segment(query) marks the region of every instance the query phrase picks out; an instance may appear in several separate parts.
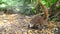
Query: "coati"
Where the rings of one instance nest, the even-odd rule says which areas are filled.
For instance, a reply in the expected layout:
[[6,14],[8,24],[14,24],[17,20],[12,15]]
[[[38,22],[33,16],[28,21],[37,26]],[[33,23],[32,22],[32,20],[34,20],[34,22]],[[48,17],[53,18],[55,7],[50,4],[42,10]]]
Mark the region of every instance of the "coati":
[[44,12],[44,16],[40,16],[40,13],[34,16],[35,17],[31,19],[33,20],[31,20],[29,26],[27,27],[34,27],[34,26],[39,24],[40,26],[44,26],[46,23],[48,19],[48,9],[38,0],[38,2],[40,6]]

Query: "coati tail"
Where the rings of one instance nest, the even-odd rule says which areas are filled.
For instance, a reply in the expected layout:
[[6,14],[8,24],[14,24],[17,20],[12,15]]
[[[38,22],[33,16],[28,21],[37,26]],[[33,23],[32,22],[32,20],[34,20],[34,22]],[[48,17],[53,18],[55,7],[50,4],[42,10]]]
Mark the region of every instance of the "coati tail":
[[40,6],[44,12],[44,20],[48,19],[48,9],[43,5],[42,4],[39,0],[38,1],[38,2]]

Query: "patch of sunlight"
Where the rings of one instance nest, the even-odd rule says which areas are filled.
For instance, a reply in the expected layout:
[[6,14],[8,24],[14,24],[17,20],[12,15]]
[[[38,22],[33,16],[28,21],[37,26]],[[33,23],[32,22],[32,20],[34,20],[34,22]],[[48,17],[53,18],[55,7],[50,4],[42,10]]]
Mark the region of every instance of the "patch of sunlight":
[[44,1],[41,2],[44,4],[46,4],[46,2]]
[[18,11],[20,11],[20,9],[18,8],[15,9]]
[[6,16],[6,14],[3,14],[3,16]]
[[6,7],[6,5],[5,4],[1,4],[0,6],[2,7]]
[[11,3],[8,3],[8,5],[11,5]]
[[1,20],[0,22],[0,26],[4,25],[5,23],[4,24]]
[[2,0],[2,2],[6,2],[8,0]]

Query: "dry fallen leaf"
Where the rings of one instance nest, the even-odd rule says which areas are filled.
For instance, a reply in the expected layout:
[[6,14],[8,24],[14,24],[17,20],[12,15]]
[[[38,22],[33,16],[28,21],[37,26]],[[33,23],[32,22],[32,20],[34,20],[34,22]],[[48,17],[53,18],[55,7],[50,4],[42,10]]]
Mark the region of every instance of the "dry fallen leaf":
[[18,31],[17,34],[22,34],[22,31]]
[[51,30],[45,30],[48,34],[52,34]]
[[58,27],[60,27],[60,22],[57,22],[56,25]]
[[50,29],[54,28],[54,24],[51,22],[50,21],[47,25],[48,28]]
[[36,30],[34,31],[40,34],[42,34],[42,31],[38,30]]
[[29,29],[28,34],[34,34],[32,30],[30,30]]

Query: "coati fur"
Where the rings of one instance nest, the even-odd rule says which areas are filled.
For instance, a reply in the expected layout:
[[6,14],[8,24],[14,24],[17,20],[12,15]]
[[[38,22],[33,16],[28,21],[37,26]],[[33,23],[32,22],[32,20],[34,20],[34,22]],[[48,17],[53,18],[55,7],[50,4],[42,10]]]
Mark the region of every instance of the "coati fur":
[[44,16],[40,16],[40,13],[34,16],[35,17],[31,19],[33,20],[30,21],[29,27],[34,27],[36,25],[44,26],[47,22],[48,18],[48,9],[38,0],[38,3],[40,7],[41,7],[44,12]]

